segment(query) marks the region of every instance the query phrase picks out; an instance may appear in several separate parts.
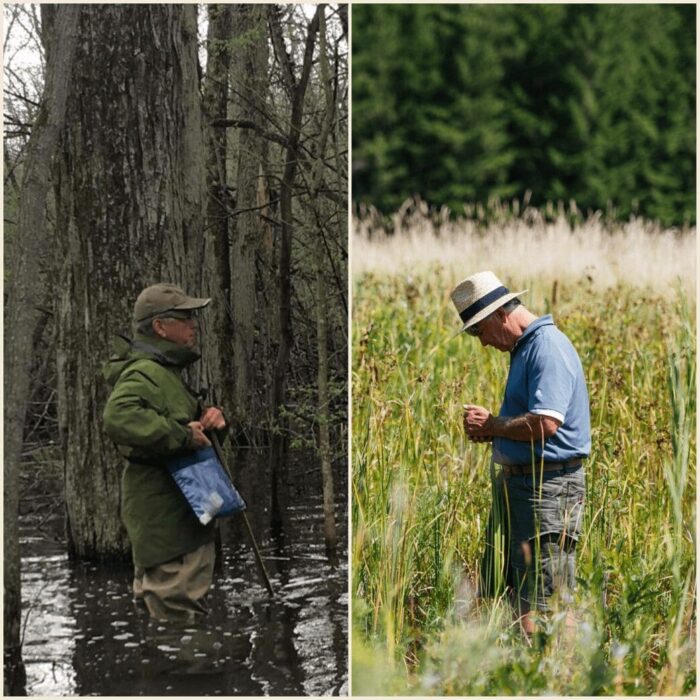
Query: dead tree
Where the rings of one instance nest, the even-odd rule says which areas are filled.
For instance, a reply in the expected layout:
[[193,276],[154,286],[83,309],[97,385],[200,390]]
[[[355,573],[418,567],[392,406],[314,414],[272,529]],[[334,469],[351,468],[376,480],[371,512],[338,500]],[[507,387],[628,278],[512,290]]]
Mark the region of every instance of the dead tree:
[[207,63],[203,84],[203,109],[205,118],[206,168],[207,201],[204,232],[205,248],[203,285],[207,296],[214,300],[203,321],[203,356],[206,360],[204,384],[212,389],[212,399],[218,403],[233,395],[233,381],[229,359],[233,352],[233,320],[231,308],[231,289],[230,240],[231,216],[234,206],[233,188],[229,184],[228,150],[229,144],[227,127],[214,125],[227,118],[229,93],[229,73],[231,50],[232,5],[217,4],[208,6]]
[[270,27],[277,59],[281,64],[288,94],[292,97],[283,174],[280,186],[280,248],[278,274],[279,294],[278,312],[279,316],[280,336],[278,351],[274,366],[270,396],[270,403],[276,424],[271,443],[270,455],[273,507],[279,506],[278,496],[281,465],[284,461],[285,445],[283,406],[285,399],[286,377],[293,338],[291,322],[291,305],[292,299],[291,272],[292,243],[294,226],[292,206],[292,199],[299,158],[299,149],[304,101],[311,71],[315,42],[322,6],[318,6],[307,28],[302,68],[298,80],[295,75],[293,62],[286,50],[276,8],[272,7],[269,11]]
[[[236,185],[236,213],[232,220],[230,261],[231,277],[231,305],[233,316],[233,352],[232,361],[234,385],[233,403],[243,420],[252,421],[260,418],[261,407],[255,403],[255,372],[257,357],[261,351],[257,330],[261,313],[267,313],[267,309],[261,310],[256,291],[256,259],[263,244],[260,221],[261,210],[258,206],[258,187],[262,165],[263,141],[258,128],[238,130],[237,157],[235,161]],[[252,4],[237,4],[232,6],[233,16],[233,46],[231,68],[232,102],[233,118],[256,125],[262,125],[268,86],[268,55],[266,14],[264,6]]]
[[48,66],[44,95],[38,117],[32,131],[19,197],[19,213],[9,275],[6,281],[4,405],[5,426],[4,453],[4,636],[6,662],[20,661],[20,619],[21,599],[18,519],[19,467],[26,410],[26,398],[29,393],[32,339],[39,316],[38,306],[42,292],[39,282],[38,262],[46,242],[46,202],[50,187],[50,167],[65,119],[66,104],[77,37],[78,7],[74,5],[57,7],[51,42],[54,48]]
[[[324,536],[327,553],[331,554],[335,553],[337,537],[336,532],[334,496],[334,483],[331,458],[328,341],[328,310],[329,301],[326,289],[325,253],[324,246],[319,242],[315,247],[314,263],[316,283],[316,293],[315,308],[317,324],[317,388],[318,451],[321,462],[324,520]],[[322,120],[320,136],[318,140],[317,157],[312,171],[310,200],[317,226],[320,222],[318,212],[318,196],[327,144],[332,130],[336,115],[335,104],[331,88],[331,79],[327,52],[325,8],[321,6],[319,31],[321,79],[325,101],[325,112]],[[315,237],[320,239],[323,234],[322,230],[315,230]]]

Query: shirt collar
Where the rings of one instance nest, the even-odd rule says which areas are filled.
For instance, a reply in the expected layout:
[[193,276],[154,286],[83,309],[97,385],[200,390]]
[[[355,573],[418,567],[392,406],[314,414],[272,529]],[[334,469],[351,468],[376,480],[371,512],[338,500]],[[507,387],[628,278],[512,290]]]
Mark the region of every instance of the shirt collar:
[[511,357],[517,352],[533,338],[536,331],[540,328],[547,325],[555,325],[551,314],[547,314],[536,319],[531,323],[530,323],[516,342],[511,352]]
[[146,336],[137,333],[132,344],[133,350],[137,353],[156,358],[164,364],[180,367],[185,367],[192,363],[200,358],[200,354],[194,350],[182,345],[177,344],[165,339],[157,337]]

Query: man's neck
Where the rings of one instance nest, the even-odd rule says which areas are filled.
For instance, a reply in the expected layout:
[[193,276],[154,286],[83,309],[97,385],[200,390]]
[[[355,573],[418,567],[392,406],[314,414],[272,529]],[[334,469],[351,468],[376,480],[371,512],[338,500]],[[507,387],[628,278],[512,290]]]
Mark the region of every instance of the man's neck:
[[512,350],[515,345],[522,336],[529,325],[537,319],[536,316],[523,306],[520,306],[511,312],[508,319],[514,338],[513,347],[509,348]]

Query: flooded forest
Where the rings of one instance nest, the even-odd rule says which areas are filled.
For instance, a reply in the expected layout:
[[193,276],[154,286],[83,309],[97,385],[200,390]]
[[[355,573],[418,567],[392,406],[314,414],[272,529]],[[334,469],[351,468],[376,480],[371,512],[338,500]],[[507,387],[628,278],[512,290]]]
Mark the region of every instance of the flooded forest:
[[[347,5],[70,5],[4,4],[4,261],[4,695],[348,695],[347,439],[348,380],[347,191]],[[120,514],[125,460],[105,431],[103,413],[111,390],[102,368],[123,343],[134,348],[134,303],[143,289],[166,281],[195,297],[212,301],[195,321],[199,359],[183,371],[183,382],[206,405],[220,407],[228,425],[221,455],[247,505],[245,513],[216,519],[214,577],[206,598],[208,613],[189,624],[173,625],[153,617],[134,597],[132,546]]]

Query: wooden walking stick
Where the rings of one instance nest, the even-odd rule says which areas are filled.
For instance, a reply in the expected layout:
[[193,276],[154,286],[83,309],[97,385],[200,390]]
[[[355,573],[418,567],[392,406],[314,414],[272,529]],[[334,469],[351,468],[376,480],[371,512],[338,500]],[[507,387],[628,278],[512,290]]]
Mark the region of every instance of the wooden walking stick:
[[[274,591],[269,576],[267,572],[255,538],[246,512],[242,511],[242,515],[254,552],[257,564],[265,585],[270,596],[274,596]],[[217,436],[215,432],[211,431],[209,435],[211,439],[212,445],[220,462],[233,483],[232,473],[224,459],[220,444]]]

